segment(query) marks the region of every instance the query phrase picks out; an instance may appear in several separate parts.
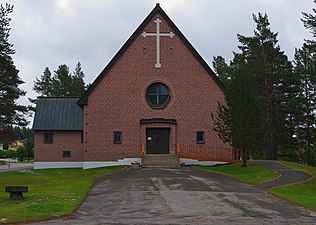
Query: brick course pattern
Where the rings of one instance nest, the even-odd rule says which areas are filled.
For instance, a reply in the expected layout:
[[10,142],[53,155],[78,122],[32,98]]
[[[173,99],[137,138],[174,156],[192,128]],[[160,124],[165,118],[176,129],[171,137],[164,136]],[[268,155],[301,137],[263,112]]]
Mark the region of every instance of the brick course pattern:
[[[171,152],[176,152],[175,147],[177,143],[185,145],[196,145],[196,131],[205,131],[205,146],[210,146],[231,150],[230,146],[223,143],[212,129],[214,125],[210,114],[216,112],[218,102],[223,102],[224,96],[221,89],[178,36],[160,38],[160,54],[161,68],[155,68],[156,56],[156,37],[144,37],[140,34],[98,84],[88,98],[88,103],[84,107],[84,161],[114,161],[125,158],[141,156],[141,145],[146,143],[146,128],[155,127],[171,128],[170,139]],[[171,93],[171,100],[165,109],[152,109],[148,104],[145,97],[147,87],[155,82],[159,82],[167,85]],[[163,21],[160,25],[160,32],[169,32],[173,30],[162,17],[157,13],[143,31],[154,33],[156,29],[155,19],[159,18]],[[140,124],[140,119],[150,119],[152,118],[176,119],[177,124]],[[123,143],[118,145],[113,143],[113,131],[122,131]]]
[[[34,148],[35,162],[83,162],[83,143],[81,143],[82,131],[36,131],[34,135],[34,141],[35,145]],[[49,133],[53,133],[53,144],[44,144],[44,134],[45,132]],[[71,157],[63,157],[63,151],[71,151]]]

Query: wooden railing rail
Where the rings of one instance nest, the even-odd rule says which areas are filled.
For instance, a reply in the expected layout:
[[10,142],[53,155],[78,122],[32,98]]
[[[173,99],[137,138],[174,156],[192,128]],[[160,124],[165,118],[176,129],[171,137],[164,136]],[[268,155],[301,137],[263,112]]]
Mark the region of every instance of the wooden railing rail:
[[240,156],[240,151],[236,151],[231,148],[214,146],[198,145],[189,145],[177,144],[176,147],[177,153],[179,158],[183,158],[194,159],[204,161],[217,161],[234,162],[239,160]]

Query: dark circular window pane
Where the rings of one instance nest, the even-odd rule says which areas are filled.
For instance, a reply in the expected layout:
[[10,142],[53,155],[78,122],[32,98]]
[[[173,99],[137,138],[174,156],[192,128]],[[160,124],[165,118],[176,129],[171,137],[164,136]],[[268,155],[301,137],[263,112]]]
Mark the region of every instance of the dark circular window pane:
[[154,83],[147,88],[146,94],[146,98],[152,108],[165,108],[168,103],[170,99],[170,95],[168,87],[166,85],[159,83]]

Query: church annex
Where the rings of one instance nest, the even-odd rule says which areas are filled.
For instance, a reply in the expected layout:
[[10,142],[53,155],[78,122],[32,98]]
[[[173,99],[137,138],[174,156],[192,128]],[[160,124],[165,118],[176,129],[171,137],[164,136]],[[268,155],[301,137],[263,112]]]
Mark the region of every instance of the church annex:
[[95,80],[81,98],[57,97],[39,97],[33,127],[35,134],[35,169],[48,168],[67,168],[72,167],[89,168],[116,165],[129,165],[134,161],[144,162],[151,155],[170,155],[176,157],[179,163],[192,164],[214,163],[214,161],[230,161],[235,157],[230,146],[222,142],[213,129],[211,114],[216,112],[218,102],[222,102],[224,97],[222,84],[211,69],[158,4],[136,30]]

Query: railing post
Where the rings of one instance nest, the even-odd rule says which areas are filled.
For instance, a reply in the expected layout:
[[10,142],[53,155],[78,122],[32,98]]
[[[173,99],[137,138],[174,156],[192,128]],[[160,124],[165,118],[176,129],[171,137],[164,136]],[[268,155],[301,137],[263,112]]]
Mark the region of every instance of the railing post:
[[177,151],[178,157],[180,160],[180,144],[178,142],[177,147]]
[[141,147],[141,151],[142,163],[144,160],[144,153],[145,155],[144,150],[144,145],[142,142]]

